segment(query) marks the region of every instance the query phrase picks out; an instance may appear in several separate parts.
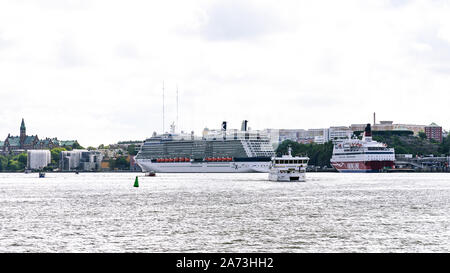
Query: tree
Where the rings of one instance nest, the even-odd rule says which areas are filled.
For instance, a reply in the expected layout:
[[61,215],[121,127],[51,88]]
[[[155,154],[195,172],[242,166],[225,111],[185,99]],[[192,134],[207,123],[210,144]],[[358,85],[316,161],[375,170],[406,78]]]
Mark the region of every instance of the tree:
[[110,159],[109,161],[110,167],[111,169],[115,169],[124,170],[129,169],[129,162],[125,156],[120,156],[114,159]]
[[441,154],[450,155],[450,136],[446,136],[448,137],[444,138],[442,143],[440,144],[439,151]]
[[63,151],[67,151],[67,149],[63,147],[58,147],[50,150],[51,154],[52,165],[56,166],[55,167],[59,166],[59,164],[61,156],[61,152]]
[[119,169],[123,169],[121,170],[128,169],[129,169],[129,163],[127,159],[127,157],[123,156],[121,156],[116,159],[115,166]]
[[18,171],[22,169],[23,167],[23,165],[19,162],[16,160],[11,159],[8,163],[7,170],[12,171]]
[[424,139],[428,138],[427,137],[426,133],[421,131],[420,133],[419,131],[419,135],[418,133],[419,138]]
[[328,142],[324,144],[317,144],[313,143],[309,144],[303,144],[299,143],[289,140],[284,140],[278,147],[276,151],[277,157],[287,153],[289,145],[292,149],[292,156],[308,156],[310,159],[309,164],[316,166],[330,166],[330,160],[332,156],[333,146],[333,142]]
[[17,156],[17,161],[23,165],[26,166],[27,164],[27,153],[22,153]]
[[72,146],[73,149],[84,149],[76,140]]
[[128,146],[127,151],[128,149],[128,154],[131,155],[136,155],[137,153],[136,149],[136,145],[134,144],[132,144]]
[[4,171],[7,170],[8,165],[8,161],[9,161],[7,157],[2,155],[0,155],[0,171]]

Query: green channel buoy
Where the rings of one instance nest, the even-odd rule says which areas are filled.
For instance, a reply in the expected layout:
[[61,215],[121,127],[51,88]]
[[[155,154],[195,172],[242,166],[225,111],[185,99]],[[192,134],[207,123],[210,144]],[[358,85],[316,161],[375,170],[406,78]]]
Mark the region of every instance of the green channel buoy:
[[139,187],[138,176],[136,176],[134,184],[134,187]]

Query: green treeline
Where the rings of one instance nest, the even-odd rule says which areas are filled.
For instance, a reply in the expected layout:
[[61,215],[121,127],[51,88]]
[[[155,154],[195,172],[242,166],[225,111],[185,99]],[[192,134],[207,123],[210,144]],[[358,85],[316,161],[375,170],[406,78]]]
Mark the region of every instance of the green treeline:
[[26,153],[22,153],[18,155],[10,156],[0,155],[0,171],[19,171],[24,170],[27,164],[27,155]]
[[401,136],[396,135],[386,136],[373,136],[373,139],[380,142],[385,143],[390,147],[394,148],[396,154],[411,154],[414,156],[426,156],[430,155],[439,156],[450,156],[450,137],[444,138],[442,143],[432,140],[426,139],[426,136],[423,132],[416,137],[414,136]]
[[[27,165],[27,153],[23,153],[16,155],[0,155],[0,171],[8,171],[15,172],[24,171]],[[80,149],[84,148],[76,142],[73,146],[66,146],[54,148],[50,150],[51,156],[51,162],[48,166],[43,169],[45,170],[51,170],[59,168],[60,158],[60,153],[63,151],[69,151],[73,149]]]
[[299,143],[289,140],[285,140],[277,147],[276,152],[277,156],[281,156],[288,153],[288,146],[290,145],[292,149],[292,156],[307,156],[310,158],[309,165],[312,166],[326,166],[331,167],[330,162],[333,150],[333,146],[332,142],[328,142],[324,144],[317,144],[313,143],[309,144],[303,144]]
[[128,160],[126,156],[120,156],[118,157],[109,159],[109,168],[112,170],[116,169],[119,170],[129,170],[130,166],[130,162]]

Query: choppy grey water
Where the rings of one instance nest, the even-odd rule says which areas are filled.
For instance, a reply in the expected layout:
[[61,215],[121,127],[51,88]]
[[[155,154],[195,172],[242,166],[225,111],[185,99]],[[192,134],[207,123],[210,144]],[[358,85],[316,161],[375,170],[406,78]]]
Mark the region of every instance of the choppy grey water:
[[450,174],[439,173],[369,174],[307,173],[307,183],[279,183],[267,181],[267,174],[159,174],[155,177],[145,177],[139,174],[140,188],[133,188],[135,173],[88,173],[72,174],[48,173],[46,178],[37,178],[38,174],[12,174],[0,173],[0,252],[7,252],[450,252]]

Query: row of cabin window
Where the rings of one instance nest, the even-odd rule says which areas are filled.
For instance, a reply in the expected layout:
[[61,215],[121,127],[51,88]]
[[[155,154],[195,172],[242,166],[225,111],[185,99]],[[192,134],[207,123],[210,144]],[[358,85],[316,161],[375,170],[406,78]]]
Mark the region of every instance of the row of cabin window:
[[307,162],[304,160],[275,160],[275,164],[303,164]]

